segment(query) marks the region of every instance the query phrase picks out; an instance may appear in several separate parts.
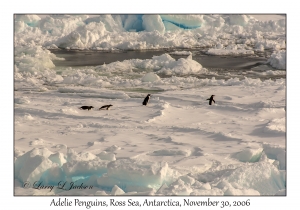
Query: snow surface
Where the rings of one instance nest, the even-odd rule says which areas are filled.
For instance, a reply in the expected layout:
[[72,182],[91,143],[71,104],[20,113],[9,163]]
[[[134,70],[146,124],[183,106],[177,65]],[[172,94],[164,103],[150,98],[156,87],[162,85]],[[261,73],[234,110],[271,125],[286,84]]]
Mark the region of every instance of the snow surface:
[[153,49],[182,47],[185,48],[202,47],[211,48],[215,45],[236,45],[239,49],[240,45],[246,45],[249,51],[258,49],[263,51],[268,48],[279,50],[285,47],[285,17],[267,21],[260,21],[249,15],[141,15],[107,15],[94,15],[90,17],[87,15],[49,15],[43,18],[33,15],[16,15],[15,22],[15,45],[25,45],[31,43],[51,49],[55,48],[76,49],[111,50],[122,49]]
[[272,66],[277,69],[286,69],[286,51],[280,50],[281,51],[277,51],[272,54],[268,61],[270,64]]
[[[202,79],[195,77],[209,71],[194,59],[189,50],[174,52],[188,57],[176,60],[167,53],[148,59],[132,59],[91,67],[66,67],[58,70],[52,61],[59,58],[46,49],[56,48],[108,50],[119,49],[143,49],[173,47],[207,47],[205,53],[213,55],[253,55],[255,51],[274,50],[267,63],[279,70],[273,72],[267,67],[257,75],[285,75],[285,41],[282,37],[285,33],[285,21],[259,21],[248,15],[104,15],[92,17],[85,15],[47,16],[41,19],[37,16],[29,15],[15,17],[14,110],[15,135],[14,174],[16,195],[122,195],[286,195],[286,79],[262,80],[258,78]],[[25,192],[22,186],[24,182],[33,183],[40,180],[44,185],[54,185],[61,181],[94,186],[93,189],[64,191],[56,188],[51,191],[32,189]],[[148,93],[152,93],[148,106],[142,106],[143,100]],[[216,103],[209,107],[207,99],[214,93]],[[99,110],[99,107],[108,104],[114,105],[110,110]],[[83,105],[95,106],[91,111],[78,109]]]

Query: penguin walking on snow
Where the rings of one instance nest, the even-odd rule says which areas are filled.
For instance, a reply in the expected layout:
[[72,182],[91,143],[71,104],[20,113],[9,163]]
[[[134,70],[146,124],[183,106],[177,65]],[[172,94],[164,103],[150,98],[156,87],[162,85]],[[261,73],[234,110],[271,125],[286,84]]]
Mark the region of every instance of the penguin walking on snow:
[[109,110],[111,106],[114,106],[110,104],[111,105],[105,105],[99,108],[99,110],[100,110],[104,109]]
[[206,100],[209,100],[209,105],[212,105],[212,100],[215,104],[214,97],[216,95],[210,95],[212,96],[208,99]]
[[147,106],[146,105],[148,104],[150,97],[151,94],[148,94],[145,99],[144,98],[143,105]]
[[88,110],[88,111],[92,109],[93,108],[95,107],[92,106],[83,106],[78,109],[87,110]]

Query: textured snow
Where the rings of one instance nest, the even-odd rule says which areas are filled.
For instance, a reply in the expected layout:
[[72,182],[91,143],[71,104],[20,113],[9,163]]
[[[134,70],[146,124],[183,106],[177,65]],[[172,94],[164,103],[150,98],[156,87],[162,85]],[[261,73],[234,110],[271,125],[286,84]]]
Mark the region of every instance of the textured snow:
[[274,52],[271,56],[268,61],[270,64],[272,66],[277,69],[286,69],[286,51],[281,50],[277,52]]
[[285,18],[268,21],[259,21],[250,15],[160,15],[156,14],[138,15],[106,15],[95,15],[91,17],[87,15],[49,15],[41,19],[35,15],[16,15],[15,22],[16,34],[15,45],[27,45],[28,43],[42,45],[47,48],[86,49],[102,50],[113,49],[155,49],[169,47],[210,47],[215,44],[221,44],[225,46],[232,44],[234,39],[241,39],[243,44],[247,44],[251,49],[254,44],[254,49],[264,50],[269,47],[278,50],[285,47],[284,39],[280,38],[275,40],[268,34],[270,31],[279,37],[285,33]]
[[142,77],[141,81],[142,79],[142,82],[152,82],[160,80],[160,77],[157,75],[151,72],[146,74]]
[[[28,100],[36,102],[27,104],[20,104],[15,110],[17,118],[25,110],[33,116],[31,121],[20,121],[16,126],[16,140],[25,137],[25,141],[16,141],[15,170],[15,178],[21,182],[28,181],[42,180],[44,184],[54,184],[59,181],[73,180],[77,183],[91,183],[95,188],[94,194],[99,194],[117,195],[123,192],[131,194],[184,195],[273,195],[284,192],[285,182],[286,154],[284,136],[284,131],[266,132],[266,128],[273,125],[285,127],[285,120],[280,120],[285,114],[284,109],[276,108],[283,105],[284,92],[279,92],[271,98],[273,102],[269,104],[260,102],[261,98],[266,98],[267,94],[282,86],[282,82],[257,82],[253,84],[241,81],[235,83],[231,81],[229,85],[221,83],[217,86],[208,86],[202,89],[174,90],[155,94],[150,100],[149,113],[145,112],[145,107],[141,106],[142,98],[117,98],[113,99],[101,98],[81,98],[82,90],[67,96],[65,92],[56,91],[57,97],[63,94],[64,98],[49,98],[45,95],[37,100],[28,96]],[[215,106],[206,106],[207,91],[217,93]],[[104,104],[107,100],[115,106],[111,111],[98,111],[97,108]],[[90,111],[79,110],[80,105],[78,101],[94,105],[95,109]],[[60,114],[60,109],[63,103],[78,112]],[[49,140],[47,129],[57,129]],[[37,112],[32,109],[36,103],[43,104]],[[33,136],[40,137],[34,141],[25,136]],[[59,138],[64,133],[64,146]],[[30,132],[26,131],[32,125],[36,126]],[[52,100],[51,105],[47,105],[44,101]],[[58,129],[59,124],[70,121]],[[195,101],[195,96],[200,97],[200,101]],[[86,92],[91,92],[93,88],[87,88]],[[234,90],[236,95],[227,94]],[[223,147],[227,148],[224,155]],[[17,92],[18,98],[21,92]],[[252,94],[255,90],[256,96]],[[20,131],[27,133],[23,135]]]
[[[284,19],[261,21],[249,15],[116,15],[47,15],[42,18],[36,15],[15,15],[14,24],[15,29],[14,46],[14,167],[15,191],[16,195],[197,195],[286,195],[286,82],[285,78],[262,80],[258,76],[280,76],[285,75],[286,64],[285,23]],[[74,67],[55,67],[53,60],[64,60],[54,55],[48,49],[67,49],[104,50],[134,50],[176,48],[186,48],[147,59],[129,59],[96,66]],[[258,53],[267,53],[270,49],[272,53],[266,64],[250,69],[258,78],[245,78],[230,77],[226,79],[217,79],[218,73],[214,73],[216,77],[204,78],[200,76],[211,73],[192,57],[196,55],[189,49],[198,47],[207,56],[254,56]],[[30,189],[25,192],[21,185],[25,182],[33,183],[40,180],[45,184],[56,184],[60,181],[82,183],[94,186],[92,190],[50,191]],[[214,93],[216,103],[209,107],[207,99]],[[142,106],[142,101],[151,92],[151,98],[147,106]],[[84,105],[95,106],[91,111],[78,109]],[[111,110],[99,110],[100,106],[113,104]],[[175,59],[171,56],[185,55],[184,58]]]

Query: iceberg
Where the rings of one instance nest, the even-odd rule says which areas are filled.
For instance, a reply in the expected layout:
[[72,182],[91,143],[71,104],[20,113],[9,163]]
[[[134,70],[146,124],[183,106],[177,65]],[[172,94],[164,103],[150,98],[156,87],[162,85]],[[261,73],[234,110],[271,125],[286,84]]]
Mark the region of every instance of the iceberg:
[[15,15],[15,35],[16,45],[26,45],[30,42],[50,49],[56,46],[60,48],[69,49],[91,49],[95,50],[134,49],[157,49],[175,47],[183,47],[187,48],[200,47],[212,47],[212,42],[225,46],[229,45],[228,40],[232,40],[236,39],[248,45],[251,49],[264,51],[268,47],[278,50],[286,47],[283,36],[285,33],[285,21],[281,19],[267,22],[259,21],[249,15],[177,15],[155,14],[144,14],[116,15],[105,14],[103,15],[48,15],[42,18],[36,15]]

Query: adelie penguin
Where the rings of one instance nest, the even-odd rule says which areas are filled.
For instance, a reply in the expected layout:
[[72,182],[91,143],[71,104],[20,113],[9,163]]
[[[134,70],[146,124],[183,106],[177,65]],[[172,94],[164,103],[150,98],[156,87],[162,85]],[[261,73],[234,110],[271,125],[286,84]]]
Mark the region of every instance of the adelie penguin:
[[100,106],[99,110],[103,110],[104,109],[109,110],[111,106],[114,106],[112,105],[105,105],[101,107]]
[[209,100],[209,105],[212,105],[212,100],[215,104],[214,97],[216,95],[211,95],[211,97],[206,100]]
[[145,99],[144,98],[143,105],[147,106],[146,105],[148,104],[151,94],[148,94]]
[[92,106],[83,106],[78,109],[86,110],[87,108],[88,111],[92,109],[93,108],[95,107]]

